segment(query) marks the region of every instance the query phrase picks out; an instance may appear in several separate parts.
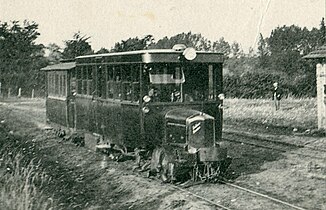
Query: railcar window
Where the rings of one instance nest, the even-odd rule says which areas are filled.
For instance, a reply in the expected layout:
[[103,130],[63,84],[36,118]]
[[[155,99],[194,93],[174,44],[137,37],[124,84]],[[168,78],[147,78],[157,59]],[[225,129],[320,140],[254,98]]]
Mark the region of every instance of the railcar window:
[[186,80],[184,73],[184,68],[179,64],[170,64],[164,63],[162,64],[157,64],[149,65],[144,67],[145,71],[148,72],[149,78],[149,83],[148,92],[151,97],[153,97],[153,101],[166,102],[183,102],[183,84]]
[[63,75],[59,75],[59,86],[58,95],[61,96],[62,96],[63,89],[62,85],[63,87],[62,76]]
[[107,98],[113,98],[113,88],[114,72],[114,66],[107,66],[107,85],[106,83],[107,87]]
[[140,85],[139,81],[139,77],[140,65],[133,65],[127,64],[129,65],[114,65],[116,66],[110,65],[106,66],[106,75],[102,75],[107,79],[102,83],[106,82],[106,98],[118,99],[120,100],[135,101],[133,102],[139,101]]
[[59,76],[57,73],[55,76],[55,95],[59,95],[59,87],[60,89],[59,84]]
[[66,96],[67,94],[66,95],[67,91],[67,84],[66,75],[62,75],[62,83],[63,81],[62,86],[62,96]]
[[104,70],[101,65],[97,65],[96,67],[95,65],[96,73],[96,81],[95,86],[96,84],[96,88],[95,92],[98,97],[103,98],[105,97],[105,92],[104,94],[105,90],[104,91],[105,84],[105,80],[104,76],[105,76]]
[[214,66],[210,65],[208,67],[208,88],[209,86],[208,90],[209,94],[208,99],[214,99],[214,90],[213,75],[213,67]]
[[88,66],[87,77],[88,80],[92,80],[93,79],[93,75],[92,66]]
[[67,72],[58,72],[54,71],[52,72],[48,72],[48,96],[61,97],[66,97],[67,87],[67,83],[66,78],[67,80],[66,73]]
[[221,92],[222,80],[222,76],[220,72],[222,67],[218,65],[214,65],[206,63],[188,63],[183,65],[177,64],[162,63],[160,64],[148,64],[144,66],[145,74],[148,74],[148,94],[154,101],[163,102],[188,102],[197,101],[216,100],[217,92]]
[[201,64],[195,64],[187,65],[185,71],[185,76],[186,80],[184,85],[184,89],[185,99],[188,98],[185,96],[190,96],[192,100],[196,101],[215,100],[216,96],[217,86],[221,86],[222,79],[220,74],[218,79],[216,79],[218,70],[217,66],[209,64],[203,63]]
[[75,78],[74,79],[76,78],[77,70],[75,69],[74,68],[71,72],[71,78]]
[[83,95],[92,95],[93,91],[93,83],[92,81],[93,77],[93,73],[92,66],[88,65],[89,66],[81,66],[77,67],[76,73],[77,81],[77,93]]

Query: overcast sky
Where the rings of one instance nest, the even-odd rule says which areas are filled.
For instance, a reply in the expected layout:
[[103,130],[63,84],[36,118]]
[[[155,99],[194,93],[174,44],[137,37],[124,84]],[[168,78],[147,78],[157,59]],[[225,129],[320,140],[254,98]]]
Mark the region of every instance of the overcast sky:
[[165,36],[172,36],[184,32],[200,33],[207,38],[213,41],[223,37],[229,42],[238,41],[246,52],[249,47],[256,48],[257,37],[260,32],[265,36],[269,36],[272,30],[278,26],[289,25],[293,24],[310,29],[319,26],[321,20],[325,15],[325,0],[198,0],[52,0],[0,0],[0,21],[4,22],[12,20],[22,20],[26,19],[38,23],[40,35],[38,42],[47,45],[53,42],[63,47],[63,40],[71,39],[74,33],[78,31],[91,37],[90,41],[94,51],[103,47],[110,49],[116,42],[135,36],[141,37],[148,34],[154,35],[156,41]]

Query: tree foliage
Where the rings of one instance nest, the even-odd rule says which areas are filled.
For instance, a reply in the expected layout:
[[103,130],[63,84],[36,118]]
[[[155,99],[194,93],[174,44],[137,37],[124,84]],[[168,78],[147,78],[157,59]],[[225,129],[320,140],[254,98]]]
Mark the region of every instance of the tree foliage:
[[91,37],[87,37],[86,35],[82,35],[81,32],[78,32],[73,35],[73,39],[64,41],[65,45],[64,51],[63,51],[62,55],[64,59],[73,59],[78,56],[90,54],[94,53],[93,52],[92,48],[88,41]]
[[200,34],[194,34],[190,32],[186,33],[181,33],[176,35],[169,38],[165,37],[159,40],[158,41],[153,47],[153,48],[162,49],[172,49],[173,46],[177,44],[183,44],[187,46],[188,47],[192,47],[196,49],[197,50],[201,50],[206,51],[210,50],[210,41],[208,40]]
[[226,41],[225,41],[224,37],[221,37],[220,39],[214,42],[213,41],[212,47],[212,51],[217,52],[223,53],[224,55],[229,56],[231,51],[231,49],[230,44]]
[[[0,22],[0,69],[2,88],[3,89],[11,88],[14,94],[20,86],[24,92],[30,92],[32,88],[39,88],[44,90],[44,78],[39,71],[39,69],[47,64],[47,62],[44,57],[44,46],[41,44],[36,44],[35,41],[40,34],[38,31],[38,24],[24,20],[22,23],[18,21],[6,22]],[[25,79],[29,78],[27,82]]]
[[121,40],[121,42],[119,42],[115,43],[115,45],[111,50],[111,52],[118,52],[131,51],[147,49],[154,41],[154,39],[152,35],[146,35],[145,37],[141,38],[137,37],[133,38],[130,38],[126,40]]
[[[188,47],[192,47],[200,51],[211,51],[224,53],[227,57],[231,51],[231,47],[229,43],[222,37],[218,40],[213,42],[204,37],[199,33],[195,33],[189,32],[187,33],[181,33],[176,35],[169,38],[166,36],[156,42],[155,43],[154,39],[152,35],[146,35],[145,37],[141,38],[138,37],[132,38],[118,42],[115,45],[111,50],[111,52],[117,52],[138,50],[147,49],[172,49],[174,45],[179,44],[183,44]],[[234,50],[236,50],[237,56],[242,53],[242,48],[241,50],[239,43]]]
[[49,44],[46,48],[49,52],[47,58],[50,64],[54,64],[59,63],[62,58],[62,54],[61,49],[57,44],[53,43]]
[[111,52],[107,49],[102,47],[101,49],[94,53],[97,54],[102,54]]
[[[102,48],[96,52],[97,54],[148,49],[170,49],[176,44],[184,44],[188,47],[192,47],[200,51],[222,52],[227,58],[223,67],[227,73],[225,77],[225,90],[227,95],[234,97],[269,97],[269,92],[273,82],[278,81],[285,90],[287,94],[300,97],[316,95],[315,79],[315,61],[303,61],[302,57],[325,43],[326,31],[324,19],[322,19],[318,28],[307,29],[295,25],[285,26],[280,26],[274,29],[269,36],[265,37],[260,34],[257,49],[252,49],[246,55],[241,48],[241,44],[235,41],[231,44],[222,37],[217,40],[209,40],[199,33],[183,32],[170,37],[164,37],[155,42],[153,35],[130,38],[116,43],[110,50]],[[78,56],[94,53],[89,42],[89,37],[78,32],[74,34],[72,39],[64,41],[64,49],[53,43],[45,47],[40,44],[36,44],[35,40],[39,37],[38,26],[35,22],[24,21],[24,22],[13,21],[9,22],[0,22],[0,68],[2,88],[12,87],[14,89],[20,87],[29,92],[31,88],[39,87],[42,91],[44,87],[44,78],[38,69],[48,64],[58,63],[62,59],[73,59]],[[49,52],[47,57],[43,56],[45,48]],[[30,78],[26,83],[26,77]]]

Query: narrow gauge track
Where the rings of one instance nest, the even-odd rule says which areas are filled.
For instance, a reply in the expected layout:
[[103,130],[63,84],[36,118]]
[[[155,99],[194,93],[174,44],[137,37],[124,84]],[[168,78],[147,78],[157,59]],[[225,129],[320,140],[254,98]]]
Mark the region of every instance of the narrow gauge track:
[[[219,181],[219,182],[228,186],[231,188],[249,193],[253,196],[258,197],[271,201],[276,204],[281,205],[285,208],[287,209],[292,208],[290,209],[305,210],[307,209],[300,207],[279,199],[260,193],[244,187],[240,186],[236,184],[223,181]],[[177,185],[170,184],[172,185],[169,186],[171,186],[175,189],[191,195],[192,196],[204,201],[216,207],[219,209],[227,210],[236,209],[234,208],[227,207],[214,201],[215,197],[210,197],[206,195],[213,195],[214,193],[206,193],[205,197],[196,193],[192,192],[191,191]],[[266,208],[269,209],[269,207]]]
[[250,134],[242,133],[227,131],[223,131],[223,134],[230,135],[238,136],[252,139],[261,141],[262,142],[268,142],[282,145],[295,147],[298,148],[308,148],[312,150],[323,152],[326,152],[326,149],[324,148],[319,148],[307,145],[299,144],[292,143],[275,140],[269,138],[265,138],[257,135],[258,134]]
[[232,210],[231,209],[227,207],[217,203],[218,202],[215,202],[209,199],[199,195],[186,189],[176,185],[170,184],[171,187],[175,189],[191,195],[191,196],[196,197],[196,198],[204,201],[216,207],[218,207],[218,209],[228,210]]
[[[227,135],[237,136],[241,137],[241,140],[235,140],[234,138],[232,139],[228,137],[228,138],[223,137],[222,139],[229,142],[232,142],[240,144],[244,144],[252,146],[264,148],[282,152],[289,152],[289,153],[312,158],[319,159],[326,159],[325,152],[326,154],[326,150],[310,147],[303,145],[298,145],[285,142],[276,141],[268,139],[253,137],[245,135],[238,134],[234,134],[232,133]],[[305,149],[309,150],[313,154],[309,154],[296,151],[293,151],[293,149]],[[319,153],[321,153],[321,155],[315,155]]]

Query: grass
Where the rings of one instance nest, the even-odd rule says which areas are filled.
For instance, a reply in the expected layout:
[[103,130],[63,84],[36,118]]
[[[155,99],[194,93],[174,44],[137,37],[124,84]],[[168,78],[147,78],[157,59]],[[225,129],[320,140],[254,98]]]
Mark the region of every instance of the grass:
[[0,209],[28,210],[35,209],[53,209],[54,205],[53,200],[43,195],[41,189],[49,180],[48,176],[43,172],[39,168],[39,163],[36,163],[32,160],[26,164],[24,163],[23,156],[21,153],[16,154],[13,158],[11,153],[5,153],[0,160],[0,181],[1,185],[0,190]]
[[262,99],[225,99],[224,102],[225,109],[224,110],[224,120],[225,124],[236,125],[242,125],[268,127],[275,127],[304,129],[317,129],[317,114],[316,99],[285,99],[281,100],[281,110],[276,111],[272,100]]
[[[30,123],[23,122],[29,117],[21,114],[17,115],[16,111],[9,107],[1,105],[0,114],[0,149],[0,209],[17,210],[48,209],[58,209],[55,201],[50,197],[52,196],[43,192],[43,191],[50,181],[50,177],[44,172],[40,162],[35,159],[35,145],[32,140],[37,130],[31,121]],[[37,101],[35,100],[30,102],[37,103]]]

